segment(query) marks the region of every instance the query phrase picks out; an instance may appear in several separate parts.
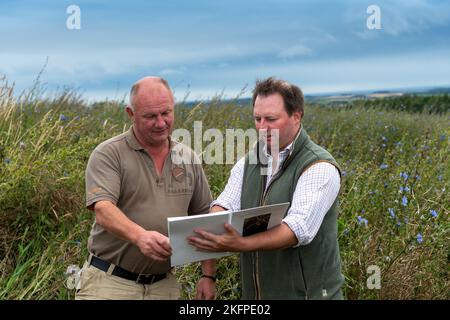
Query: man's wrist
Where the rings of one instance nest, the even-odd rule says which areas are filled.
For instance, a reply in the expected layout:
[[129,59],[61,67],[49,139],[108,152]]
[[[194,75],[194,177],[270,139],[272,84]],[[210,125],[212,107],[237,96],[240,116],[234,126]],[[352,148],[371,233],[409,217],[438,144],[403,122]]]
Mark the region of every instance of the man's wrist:
[[210,279],[214,282],[216,282],[216,276],[209,275],[205,274],[203,274],[202,273],[201,278],[206,278]]

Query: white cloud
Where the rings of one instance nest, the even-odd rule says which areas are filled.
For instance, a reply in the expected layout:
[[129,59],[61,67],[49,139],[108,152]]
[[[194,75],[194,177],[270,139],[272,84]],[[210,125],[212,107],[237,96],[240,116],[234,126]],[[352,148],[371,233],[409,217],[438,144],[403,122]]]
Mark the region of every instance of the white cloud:
[[278,56],[285,59],[293,58],[301,56],[311,56],[313,52],[312,49],[300,44],[299,44],[288,48],[281,51]]

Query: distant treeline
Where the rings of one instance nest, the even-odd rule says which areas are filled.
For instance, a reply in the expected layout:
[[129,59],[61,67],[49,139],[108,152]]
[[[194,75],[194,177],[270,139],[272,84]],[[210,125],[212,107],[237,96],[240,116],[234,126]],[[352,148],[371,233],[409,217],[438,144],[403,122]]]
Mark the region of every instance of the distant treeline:
[[423,112],[431,114],[441,114],[450,110],[450,97],[448,94],[438,95],[425,95],[407,94],[402,96],[373,99],[366,99],[351,101],[345,106],[350,108],[354,107],[373,108],[379,108],[383,109],[422,113]]

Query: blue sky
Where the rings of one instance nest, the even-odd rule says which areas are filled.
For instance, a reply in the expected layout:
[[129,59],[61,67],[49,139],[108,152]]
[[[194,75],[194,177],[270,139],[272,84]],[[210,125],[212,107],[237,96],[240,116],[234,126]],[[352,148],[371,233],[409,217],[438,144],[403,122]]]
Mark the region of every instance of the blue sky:
[[[41,79],[49,93],[64,87],[74,87],[88,99],[119,99],[125,96],[134,81],[145,75],[157,75],[165,77],[173,87],[179,101],[189,92],[189,99],[206,99],[223,92],[226,97],[234,97],[245,87],[244,97],[249,95],[256,79],[273,76],[293,82],[300,86],[305,94],[425,86],[450,86],[450,2],[425,0],[395,1],[377,1],[264,0],[254,1],[238,0],[216,1],[179,0],[137,1],[76,1],[39,1],[1,0],[0,5],[0,76],[5,75],[10,83],[14,81],[17,92],[30,87],[49,57]],[[70,30],[66,27],[67,7],[73,4],[79,6],[81,13],[81,30]],[[369,30],[365,24],[370,15],[366,11],[371,4],[377,5],[381,12],[381,29]]]

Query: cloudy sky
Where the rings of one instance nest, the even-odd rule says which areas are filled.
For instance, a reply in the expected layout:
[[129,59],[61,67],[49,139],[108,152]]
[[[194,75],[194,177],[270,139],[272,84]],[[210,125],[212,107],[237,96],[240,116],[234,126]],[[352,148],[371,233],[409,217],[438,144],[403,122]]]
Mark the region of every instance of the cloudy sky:
[[[300,86],[306,94],[395,88],[450,85],[450,2],[429,0],[388,1],[374,0],[323,1],[319,0],[228,0],[224,1],[198,0],[155,0],[143,1],[95,0],[85,1],[45,0],[37,1],[1,0],[0,5],[0,76],[5,75],[10,83],[14,81],[17,92],[30,87],[45,65],[41,78],[48,92],[67,87],[75,88],[89,99],[119,99],[126,95],[133,82],[144,75],[161,75],[170,82],[179,101],[189,92],[189,99],[206,99],[223,92],[226,97],[233,97],[246,87],[245,95],[249,95],[256,79],[273,76],[291,81]],[[377,5],[380,10],[381,29],[368,29],[367,21],[374,23],[373,11],[367,12],[369,5]],[[74,26],[76,16],[66,10],[71,4],[80,7],[80,29],[68,29],[67,24]]]

